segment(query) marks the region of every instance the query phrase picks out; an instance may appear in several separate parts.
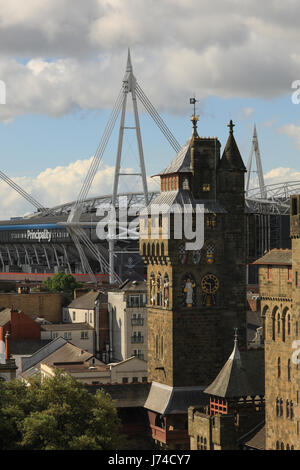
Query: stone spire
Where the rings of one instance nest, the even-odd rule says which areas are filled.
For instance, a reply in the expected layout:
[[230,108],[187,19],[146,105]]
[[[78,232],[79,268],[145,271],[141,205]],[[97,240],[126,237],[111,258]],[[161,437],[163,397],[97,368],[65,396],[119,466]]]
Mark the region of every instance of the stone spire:
[[204,392],[210,395],[228,399],[237,398],[255,395],[257,394],[249,383],[246,370],[243,366],[240,353],[238,347],[238,340],[237,329],[235,329],[234,346],[233,350],[227,361],[214,381],[206,388]]
[[228,125],[229,129],[229,135],[224,150],[222,157],[219,164],[219,168],[222,169],[233,170],[237,170],[245,172],[246,169],[241,156],[233,134],[233,129],[234,125],[231,119]]

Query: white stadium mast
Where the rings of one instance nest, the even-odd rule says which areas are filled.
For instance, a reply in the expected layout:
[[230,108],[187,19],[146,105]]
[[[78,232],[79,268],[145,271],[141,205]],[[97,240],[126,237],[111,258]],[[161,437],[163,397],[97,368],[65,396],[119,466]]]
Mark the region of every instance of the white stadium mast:
[[71,211],[66,224],[68,230],[74,241],[88,271],[92,277],[94,277],[84,252],[80,245],[80,240],[87,246],[102,266],[108,269],[110,283],[121,282],[121,280],[114,270],[114,251],[115,239],[109,237],[109,261],[108,265],[105,258],[96,248],[89,239],[80,225],[89,225],[85,222],[80,222],[80,217],[83,211],[83,205],[97,171],[106,147],[119,114],[121,112],[117,154],[114,178],[112,201],[112,208],[116,208],[120,175],[129,175],[129,173],[121,173],[122,150],[124,131],[126,129],[125,122],[126,109],[128,93],[131,93],[133,107],[135,126],[137,141],[139,155],[140,173],[135,173],[135,175],[141,176],[145,203],[148,204],[148,192],[145,165],[139,119],[137,104],[137,96],[143,105],[177,154],[181,147],[180,145],[157,112],[137,82],[134,75],[131,60],[130,51],[128,48],[128,53],[126,70],[122,86],[94,157],[89,170],[77,199]]
[[[267,192],[264,180],[261,158],[258,141],[257,133],[256,129],[256,125],[254,123],[254,128],[251,149],[247,165],[246,185],[245,189],[247,198],[249,194],[250,185],[251,173],[256,173],[258,178],[258,182],[260,193],[260,199],[267,199]],[[253,152],[255,154],[256,164],[256,171],[252,169]]]

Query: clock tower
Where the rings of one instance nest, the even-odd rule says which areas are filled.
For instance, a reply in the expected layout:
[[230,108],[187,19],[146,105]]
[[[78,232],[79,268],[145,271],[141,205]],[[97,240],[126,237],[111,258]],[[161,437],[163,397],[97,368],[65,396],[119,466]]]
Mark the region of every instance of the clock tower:
[[[197,130],[197,116],[192,116],[193,134],[166,169],[160,173],[161,193],[147,209],[147,213],[140,218],[140,252],[147,266],[148,306],[148,379],[153,383],[145,406],[148,411],[153,437],[171,449],[188,440],[186,428],[188,406],[201,404],[205,398],[201,391],[215,379],[230,354],[233,328],[238,328],[241,347],[246,345],[245,219],[244,214],[244,178],[245,168],[233,134],[233,122],[229,124],[229,136],[221,158],[220,153],[221,144],[217,138],[199,137]],[[193,247],[184,230],[182,236],[178,237],[178,227],[197,228],[197,208],[201,208],[201,220],[204,237],[203,246]]]

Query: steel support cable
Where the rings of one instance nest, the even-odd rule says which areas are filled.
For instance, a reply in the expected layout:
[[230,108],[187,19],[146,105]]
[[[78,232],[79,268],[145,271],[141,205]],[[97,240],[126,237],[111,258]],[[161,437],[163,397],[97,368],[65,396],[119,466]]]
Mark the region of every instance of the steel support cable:
[[97,149],[93,160],[88,172],[81,190],[78,197],[78,200],[83,200],[89,189],[100,162],[99,157],[100,152],[102,152],[101,157],[105,148],[118,115],[120,110],[120,104],[122,101],[122,93],[121,90],[112,111],[109,121],[108,121],[100,142]]
[[76,233],[72,230],[69,232],[72,232],[72,238],[79,253],[80,258],[82,266],[83,266],[84,270],[88,273],[95,283],[97,282],[94,274],[89,263],[84,251],[80,243],[79,238]]
[[86,234],[83,229],[77,227],[73,229],[76,234],[77,237],[83,241],[90,250],[97,260],[101,259],[101,262],[103,262],[105,268],[109,267],[105,259],[94,246]]
[[158,114],[156,114],[149,108],[148,107],[148,103],[144,101],[144,99],[141,95],[137,93],[137,95],[144,106],[161,131],[175,151],[176,151],[177,154],[179,152],[181,147],[177,141],[173,139],[172,134],[164,127],[163,127]]
[[46,209],[35,199],[24,190],[1,171],[0,172],[0,178],[10,186],[17,192],[22,196],[35,207],[40,210],[44,212],[50,212]]
[[100,163],[105,147],[103,149],[103,142],[105,142],[105,146],[106,146],[108,138],[109,138],[112,128],[111,126],[109,129],[109,135],[107,138],[107,134],[103,134],[102,139],[93,158],[92,162],[87,174],[76,202],[75,205],[79,203],[84,201],[89,190]]
[[155,109],[147,98],[146,95],[141,94],[138,90],[137,95],[144,106],[159,128],[169,142],[176,152],[178,152],[181,148],[179,144],[165,124]]
[[106,126],[100,142],[97,149],[91,165],[82,187],[76,202],[82,202],[86,197],[98,168],[100,162],[106,147],[108,141],[110,137],[121,108],[123,100],[123,91],[121,90],[119,94],[113,109],[109,120]]
[[144,106],[156,123],[167,139],[177,153],[181,148],[180,144],[171,132],[158,113],[137,82],[136,87],[136,93],[140,100]]
[[151,103],[147,98],[145,94],[143,93],[141,89],[137,89],[136,92],[141,102],[150,115],[157,125],[174,149],[178,152],[180,147],[178,143],[167,127],[162,120]]
[[[86,234],[81,228],[76,228],[76,233],[80,238],[86,245],[95,257],[99,262],[100,264],[100,259],[106,269],[110,269],[109,264],[106,260],[104,256],[99,252],[91,241]],[[122,282],[120,278],[116,272],[114,272],[114,276],[118,282]]]
[[77,233],[80,234],[80,237],[82,240],[90,250],[97,260],[102,262],[104,266],[104,268],[108,269],[109,267],[109,265],[106,260],[104,256],[99,252],[91,241],[86,234],[82,229],[79,229]]

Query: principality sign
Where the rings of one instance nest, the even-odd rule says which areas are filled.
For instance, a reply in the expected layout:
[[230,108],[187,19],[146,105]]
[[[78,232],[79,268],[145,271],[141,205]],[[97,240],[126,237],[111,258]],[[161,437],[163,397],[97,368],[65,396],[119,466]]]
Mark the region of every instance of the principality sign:
[[51,240],[51,235],[52,235],[50,231],[46,229],[42,230],[36,230],[38,231],[32,230],[27,230],[27,239],[32,240],[38,240],[39,242],[42,240],[47,240],[49,243]]

